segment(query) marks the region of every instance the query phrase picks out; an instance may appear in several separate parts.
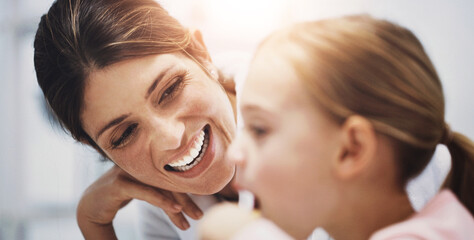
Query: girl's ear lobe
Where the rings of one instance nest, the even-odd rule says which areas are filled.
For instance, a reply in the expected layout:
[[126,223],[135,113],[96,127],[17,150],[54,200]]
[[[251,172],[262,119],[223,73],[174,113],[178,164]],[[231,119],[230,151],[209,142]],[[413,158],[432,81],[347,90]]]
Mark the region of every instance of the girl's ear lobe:
[[376,134],[371,123],[365,118],[356,115],[348,118],[344,123],[342,127],[342,147],[341,152],[335,163],[335,171],[338,178],[342,180],[350,180],[358,176],[364,172],[374,160],[377,146],[377,141]]

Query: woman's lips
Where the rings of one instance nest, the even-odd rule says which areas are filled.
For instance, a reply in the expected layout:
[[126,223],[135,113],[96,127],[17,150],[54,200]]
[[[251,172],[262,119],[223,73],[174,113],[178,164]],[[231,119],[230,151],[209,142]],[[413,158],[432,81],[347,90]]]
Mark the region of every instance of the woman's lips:
[[182,172],[187,171],[192,168],[196,165],[201,161],[203,156],[207,149],[209,142],[209,135],[205,129],[203,128],[193,139],[185,150],[185,154],[180,159],[173,162],[167,164],[165,169],[169,171],[178,171]]
[[[195,159],[200,158],[202,159],[192,167],[184,171],[179,171],[175,169],[168,165],[164,166],[166,170],[181,177],[188,178],[193,178],[198,176],[202,173],[209,167],[213,160],[215,156],[215,148],[216,150],[215,143],[213,133],[209,125],[204,128],[205,136],[205,140],[204,138],[205,144],[207,140],[207,147],[203,148],[204,151]],[[194,164],[192,161],[190,165]],[[182,168],[185,169],[187,168]]]

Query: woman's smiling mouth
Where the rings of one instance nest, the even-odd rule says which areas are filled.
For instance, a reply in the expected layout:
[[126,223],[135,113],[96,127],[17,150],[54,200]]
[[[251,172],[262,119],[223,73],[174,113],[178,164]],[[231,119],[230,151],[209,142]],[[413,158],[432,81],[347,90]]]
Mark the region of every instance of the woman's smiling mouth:
[[165,166],[165,170],[170,171],[185,172],[190,170],[199,163],[200,163],[203,158],[204,154],[205,154],[209,144],[209,131],[207,125],[198,135],[195,139],[193,144],[190,148],[187,154],[181,158],[181,159],[168,164]]

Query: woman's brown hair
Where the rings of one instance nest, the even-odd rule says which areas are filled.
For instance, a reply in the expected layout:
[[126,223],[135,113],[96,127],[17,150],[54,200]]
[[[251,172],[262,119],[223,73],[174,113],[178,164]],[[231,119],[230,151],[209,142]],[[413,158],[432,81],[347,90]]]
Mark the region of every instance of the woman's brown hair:
[[366,15],[356,15],[313,22],[301,23],[274,34],[262,43],[275,42],[281,45],[278,49],[294,68],[317,105],[322,107],[337,121],[341,124],[351,115],[361,115],[372,123],[376,131],[392,139],[396,146],[397,172],[400,187],[404,187],[409,180],[420,173],[429,162],[438,143],[444,143],[448,148],[452,158],[452,169],[443,186],[450,188],[471,213],[474,213],[474,193],[471,188],[474,181],[474,143],[462,134],[450,130],[444,119],[445,111],[444,97],[441,82],[434,67],[420,42],[411,31],[388,21],[375,19]]
[[[84,130],[81,123],[80,114],[83,107],[84,87],[90,71],[101,69],[121,61],[150,55],[177,52],[182,52],[195,61],[202,67],[207,52],[177,20],[172,17],[154,0],[57,0],[51,7],[47,14],[43,15],[39,24],[34,43],[34,62],[38,82],[50,107],[64,129],[67,129],[75,140],[88,143],[105,156],[103,152]],[[224,85],[229,97],[233,102],[234,89],[230,86]]]

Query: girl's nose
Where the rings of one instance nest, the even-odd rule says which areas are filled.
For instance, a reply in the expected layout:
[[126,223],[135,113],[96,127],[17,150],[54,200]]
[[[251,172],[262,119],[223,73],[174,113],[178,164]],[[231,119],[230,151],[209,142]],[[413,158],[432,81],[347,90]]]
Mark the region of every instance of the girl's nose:
[[226,154],[226,160],[238,166],[244,166],[246,161],[244,151],[243,152],[242,138],[240,133],[237,133],[237,135],[231,144],[228,148]]

